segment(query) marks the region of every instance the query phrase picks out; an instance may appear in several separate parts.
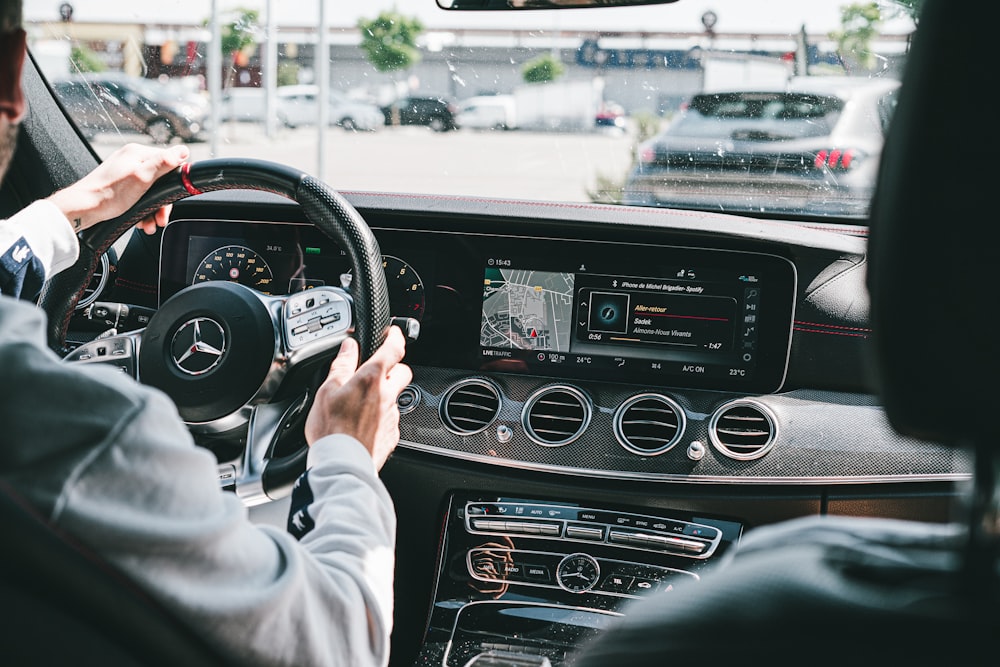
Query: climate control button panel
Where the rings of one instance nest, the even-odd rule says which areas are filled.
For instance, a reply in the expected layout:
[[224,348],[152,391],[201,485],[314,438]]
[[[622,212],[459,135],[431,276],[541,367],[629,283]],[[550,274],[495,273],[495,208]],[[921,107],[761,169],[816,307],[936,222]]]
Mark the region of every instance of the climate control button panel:
[[465,528],[472,534],[501,535],[545,539],[554,539],[591,544],[601,544],[698,559],[707,559],[714,553],[722,539],[722,531],[714,526],[635,513],[553,504],[509,502],[467,502],[464,509]]

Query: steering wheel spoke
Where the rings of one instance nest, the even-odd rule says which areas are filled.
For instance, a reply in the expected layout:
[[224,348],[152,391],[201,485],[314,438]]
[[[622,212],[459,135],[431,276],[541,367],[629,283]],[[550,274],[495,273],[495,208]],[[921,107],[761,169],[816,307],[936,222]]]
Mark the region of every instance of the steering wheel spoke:
[[306,396],[271,403],[261,403],[251,409],[247,428],[246,443],[241,460],[235,470],[235,492],[246,506],[262,504],[285,495],[288,489],[282,488],[265,488],[264,475],[279,437],[286,426],[293,421],[297,412],[304,408]]
[[96,364],[112,366],[136,380],[140,379],[137,360],[141,344],[143,329],[122,334],[103,337],[80,345],[63,358],[64,363]]

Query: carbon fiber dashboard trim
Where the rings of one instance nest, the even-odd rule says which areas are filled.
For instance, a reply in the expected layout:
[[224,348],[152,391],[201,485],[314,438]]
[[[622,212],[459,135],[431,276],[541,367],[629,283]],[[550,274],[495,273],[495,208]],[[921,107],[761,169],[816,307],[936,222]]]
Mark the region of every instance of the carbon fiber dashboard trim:
[[[572,443],[556,448],[538,446],[528,438],[520,421],[525,403],[536,390],[552,382],[552,378],[501,374],[471,374],[467,371],[415,366],[413,384],[419,388],[423,399],[417,408],[400,419],[401,447],[469,461],[504,467],[588,477],[698,484],[843,484],[932,481],[962,481],[970,478],[972,464],[964,452],[900,436],[893,431],[876,399],[869,395],[803,390],[781,394],[746,396],[723,392],[676,390],[657,387],[579,381],[575,383],[593,399],[593,416],[587,429]],[[759,460],[731,461],[709,448],[704,457],[694,462],[685,453],[691,441],[708,442],[708,426],[715,411],[734,400],[751,398],[771,411],[779,424],[779,437],[772,450]],[[624,450],[614,437],[613,416],[619,406],[634,395],[652,391],[670,396],[683,408],[687,424],[682,444],[657,457],[644,457]],[[475,435],[459,436],[443,430],[437,408],[443,395],[452,384],[468,376],[489,379],[502,391],[502,407],[494,425]],[[497,425],[509,428],[513,435],[505,442],[496,438]]]

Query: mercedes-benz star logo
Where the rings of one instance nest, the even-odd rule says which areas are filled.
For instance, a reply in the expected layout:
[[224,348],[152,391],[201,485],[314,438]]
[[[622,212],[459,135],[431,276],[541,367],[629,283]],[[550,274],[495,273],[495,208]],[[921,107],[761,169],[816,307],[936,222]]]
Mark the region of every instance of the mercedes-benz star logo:
[[188,375],[202,375],[210,371],[220,363],[226,350],[226,333],[220,324],[209,318],[200,317],[188,320],[175,332],[171,344],[171,356],[176,367]]

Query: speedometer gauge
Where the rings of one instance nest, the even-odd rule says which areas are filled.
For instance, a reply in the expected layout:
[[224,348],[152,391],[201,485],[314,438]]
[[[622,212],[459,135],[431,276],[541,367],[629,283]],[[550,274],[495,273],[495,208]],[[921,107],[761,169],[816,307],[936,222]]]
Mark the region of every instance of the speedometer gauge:
[[411,266],[399,258],[389,255],[383,255],[383,263],[390,302],[390,308],[392,316],[411,317],[419,321],[422,317],[425,307],[424,286],[421,279]]
[[190,283],[194,284],[209,281],[225,281],[236,282],[266,294],[271,294],[273,275],[268,263],[257,253],[251,249],[241,245],[228,245],[219,248],[206,255],[197,268]]

